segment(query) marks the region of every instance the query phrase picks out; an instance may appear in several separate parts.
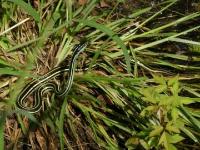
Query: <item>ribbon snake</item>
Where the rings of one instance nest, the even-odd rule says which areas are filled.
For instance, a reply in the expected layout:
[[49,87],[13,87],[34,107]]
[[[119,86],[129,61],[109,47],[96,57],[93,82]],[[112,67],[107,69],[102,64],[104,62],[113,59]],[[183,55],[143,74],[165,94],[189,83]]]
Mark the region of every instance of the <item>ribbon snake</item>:
[[[35,113],[39,111],[41,109],[42,105],[42,95],[48,91],[53,91],[57,97],[63,97],[67,95],[71,88],[73,82],[74,74],[76,66],[76,62],[77,58],[81,52],[85,49],[88,44],[89,43],[83,43],[75,46],[74,45],[72,57],[69,66],[69,68],[65,66],[66,67],[56,67],[38,79],[34,80],[26,85],[19,94],[17,98],[16,105],[19,109],[27,111],[30,113]],[[53,82],[50,80],[64,73],[67,72],[68,72],[67,80],[60,85]],[[26,102],[29,95],[30,95],[33,94],[34,102],[33,106],[30,107],[25,105]]]

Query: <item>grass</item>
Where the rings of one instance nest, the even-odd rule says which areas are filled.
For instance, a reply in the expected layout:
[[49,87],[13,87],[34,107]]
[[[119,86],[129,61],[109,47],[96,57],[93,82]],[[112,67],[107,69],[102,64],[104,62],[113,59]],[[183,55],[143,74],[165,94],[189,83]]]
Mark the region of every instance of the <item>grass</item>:
[[[1,91],[0,96],[1,125],[0,130],[0,149],[20,149],[24,147],[28,149],[122,149],[165,149],[170,150],[181,149],[184,145],[184,149],[198,149],[200,138],[200,115],[199,111],[200,91],[199,41],[199,12],[186,12],[178,9],[182,2],[175,0],[169,0],[151,5],[139,0],[131,2],[141,4],[133,11],[132,4],[125,1],[114,1],[117,3],[106,1],[82,1],[76,2],[71,0],[67,1],[34,1],[10,0],[0,3],[1,20],[0,41],[1,54],[0,59],[0,87]],[[56,66],[67,63],[71,55],[73,46],[82,40],[86,40],[91,43],[81,55],[78,61],[78,68],[90,67],[86,71],[76,72],[74,82],[70,93],[62,100],[52,93],[43,96],[43,108],[38,114],[31,114],[17,109],[15,105],[16,99],[20,91],[28,82],[41,76]],[[33,101],[30,96],[29,101]]]

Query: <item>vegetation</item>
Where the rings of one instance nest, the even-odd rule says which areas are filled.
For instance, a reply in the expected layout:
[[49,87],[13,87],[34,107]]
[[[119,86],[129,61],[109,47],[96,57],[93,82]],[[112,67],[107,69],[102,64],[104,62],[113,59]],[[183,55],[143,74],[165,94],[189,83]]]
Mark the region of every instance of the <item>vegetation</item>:
[[[199,19],[200,15],[199,10],[200,3],[195,1],[190,4],[179,0],[152,1],[151,3],[140,0],[135,1],[129,0],[116,0],[112,1],[102,0],[82,0],[76,1],[70,0],[66,1],[58,0],[51,1],[37,0],[5,0],[0,3],[0,54],[0,90],[0,149],[110,149],[164,149],[168,150],[185,149],[199,149],[200,145],[200,49],[199,35],[200,31]],[[84,71],[76,72],[72,88],[69,94],[62,100],[52,93],[44,94],[43,103],[43,108],[39,113],[31,114],[16,108],[15,103],[18,95],[22,88],[31,81],[43,75],[53,68],[62,64],[68,65],[72,51],[73,46],[82,40],[87,40],[90,44],[78,59],[78,68],[89,68]],[[34,102],[31,95],[27,101]]]

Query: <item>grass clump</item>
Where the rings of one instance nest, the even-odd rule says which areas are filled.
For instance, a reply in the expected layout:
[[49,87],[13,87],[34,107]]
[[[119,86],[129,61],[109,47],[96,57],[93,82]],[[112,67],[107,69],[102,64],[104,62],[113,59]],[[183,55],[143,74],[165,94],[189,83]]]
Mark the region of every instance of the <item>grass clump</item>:
[[[199,34],[199,19],[200,13],[188,10],[179,9],[181,2],[174,0],[148,4],[142,1],[109,1],[104,0],[98,1],[94,0],[90,1],[63,1],[59,0],[53,1],[37,1],[7,0],[0,4],[1,17],[0,46],[1,50],[0,63],[0,79],[1,97],[0,106],[1,112],[0,141],[1,149],[19,149],[23,148],[32,149],[136,149],[166,149],[170,150],[181,149],[184,145],[184,149],[198,149],[200,137],[199,133],[200,127],[199,115],[200,89],[199,78],[200,67],[199,47],[199,36],[194,36]],[[70,92],[63,100],[51,93],[43,96],[43,108],[38,114],[32,114],[19,110],[15,106],[16,99],[21,89],[32,79],[36,79],[55,67],[61,65],[67,65],[74,45],[82,40],[86,40],[91,43],[81,55],[78,62],[78,68],[89,68],[85,71],[76,73],[74,82]],[[30,95],[28,102],[35,101]]]

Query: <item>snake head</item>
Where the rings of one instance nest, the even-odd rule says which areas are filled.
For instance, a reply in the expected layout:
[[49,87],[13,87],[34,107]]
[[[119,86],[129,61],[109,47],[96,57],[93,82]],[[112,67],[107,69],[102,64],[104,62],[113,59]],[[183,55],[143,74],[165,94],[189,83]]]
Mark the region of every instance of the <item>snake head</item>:
[[89,43],[90,42],[82,42],[82,43],[75,45],[73,49],[73,55],[76,56],[74,55],[79,55],[79,52],[80,54],[83,50],[84,52],[84,50]]

